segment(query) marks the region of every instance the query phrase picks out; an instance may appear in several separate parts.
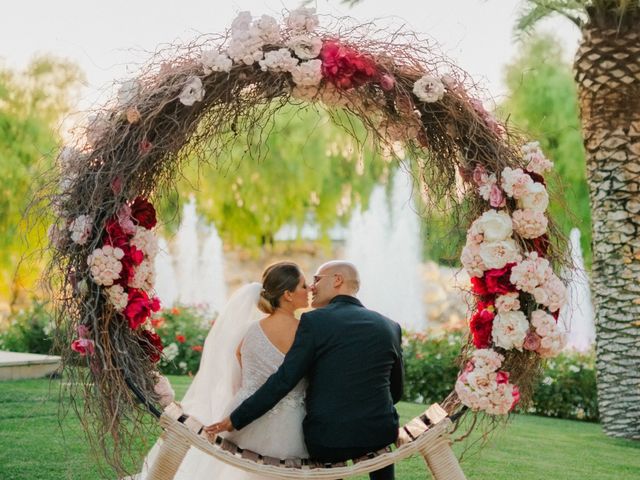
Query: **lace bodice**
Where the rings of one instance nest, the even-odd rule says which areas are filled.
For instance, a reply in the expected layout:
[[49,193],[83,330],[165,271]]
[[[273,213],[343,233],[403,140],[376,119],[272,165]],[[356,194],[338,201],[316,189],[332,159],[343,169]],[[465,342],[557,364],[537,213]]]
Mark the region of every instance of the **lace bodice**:
[[[282,363],[285,355],[269,340],[259,322],[252,324],[244,338],[241,349],[242,365],[242,386],[236,397],[243,400],[253,394],[276,371]],[[278,413],[281,408],[298,408],[304,404],[304,398],[307,384],[304,379],[271,410],[268,414]]]

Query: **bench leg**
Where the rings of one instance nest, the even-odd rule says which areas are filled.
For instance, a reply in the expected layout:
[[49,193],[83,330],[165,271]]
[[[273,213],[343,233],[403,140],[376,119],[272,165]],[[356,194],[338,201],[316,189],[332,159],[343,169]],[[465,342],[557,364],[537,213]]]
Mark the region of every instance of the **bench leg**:
[[175,475],[190,447],[190,444],[170,431],[163,435],[164,440],[160,448],[157,456],[154,462],[150,468],[147,476],[147,480],[173,480]]
[[420,453],[424,456],[425,461],[435,480],[467,480],[450,445],[448,437],[442,437],[437,440],[423,449]]

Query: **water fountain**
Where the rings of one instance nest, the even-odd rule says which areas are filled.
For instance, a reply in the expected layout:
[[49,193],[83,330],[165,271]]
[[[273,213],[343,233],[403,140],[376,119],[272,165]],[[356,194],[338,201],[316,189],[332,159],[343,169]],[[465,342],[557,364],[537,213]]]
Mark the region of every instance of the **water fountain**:
[[564,272],[569,277],[568,292],[568,302],[561,310],[559,319],[568,331],[566,348],[581,351],[588,351],[592,346],[595,339],[594,314],[588,276],[585,270],[580,241],[580,230],[574,227],[570,234],[570,249],[573,268],[570,272]]
[[[172,249],[164,238],[159,239],[159,253],[155,259],[156,277],[155,288],[164,308],[179,304],[200,306],[210,313],[219,312],[226,300],[227,290],[224,278],[224,267],[223,244],[214,225],[204,227],[199,224],[195,201],[192,197],[184,206],[182,219]],[[201,237],[206,236],[201,248]]]
[[386,194],[384,186],[377,186],[372,193],[368,211],[356,210],[348,227],[344,258],[354,262],[360,271],[361,279],[361,289],[358,295],[364,305],[385,315],[400,323],[407,330],[420,331],[427,327],[425,308],[423,302],[423,286],[421,274],[421,256],[420,227],[419,218],[411,206],[412,180],[406,172],[398,171],[393,178],[390,199]]

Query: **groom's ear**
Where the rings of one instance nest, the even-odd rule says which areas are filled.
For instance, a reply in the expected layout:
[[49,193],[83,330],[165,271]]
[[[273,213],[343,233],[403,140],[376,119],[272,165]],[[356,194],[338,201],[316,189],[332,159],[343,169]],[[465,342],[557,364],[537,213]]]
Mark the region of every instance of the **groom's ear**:
[[339,288],[344,282],[344,278],[343,275],[338,273],[334,275],[334,286],[335,288]]

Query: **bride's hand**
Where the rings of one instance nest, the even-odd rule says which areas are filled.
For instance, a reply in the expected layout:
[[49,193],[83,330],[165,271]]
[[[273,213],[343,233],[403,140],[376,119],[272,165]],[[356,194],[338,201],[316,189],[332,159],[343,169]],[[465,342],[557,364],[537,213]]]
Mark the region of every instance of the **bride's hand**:
[[234,427],[229,416],[223,420],[219,422],[205,427],[204,429],[205,433],[209,436],[213,436],[221,432],[230,432],[234,430]]

